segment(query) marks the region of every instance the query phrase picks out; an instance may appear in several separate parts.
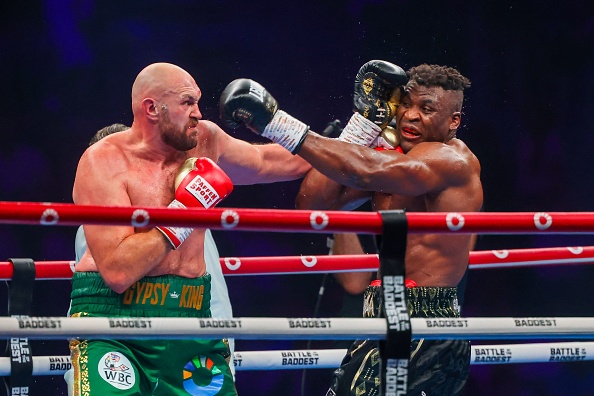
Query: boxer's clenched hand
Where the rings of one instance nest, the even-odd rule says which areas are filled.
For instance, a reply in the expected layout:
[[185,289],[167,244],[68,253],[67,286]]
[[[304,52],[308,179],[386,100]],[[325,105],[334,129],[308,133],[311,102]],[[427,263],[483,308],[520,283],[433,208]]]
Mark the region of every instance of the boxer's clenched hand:
[[278,108],[278,103],[262,85],[250,79],[238,79],[230,82],[221,95],[219,103],[220,117],[227,126],[235,128],[242,124],[257,134],[261,135],[286,148],[294,154],[298,151],[309,129],[307,125],[296,119]]
[[366,146],[370,146],[395,116],[395,112],[400,100],[401,88],[408,80],[406,73],[402,68],[389,62],[381,60],[373,60],[364,64],[359,70],[355,78],[353,103],[354,113],[339,137],[340,140]]
[[[185,161],[180,168],[175,180],[175,199],[170,203],[168,207],[176,208],[197,207],[211,208],[215,206],[231,193],[233,189],[233,183],[223,170],[213,161],[205,157],[200,158],[190,158]],[[156,228],[163,233],[174,249],[177,249],[190,234],[193,228],[177,227],[168,227],[162,226]]]

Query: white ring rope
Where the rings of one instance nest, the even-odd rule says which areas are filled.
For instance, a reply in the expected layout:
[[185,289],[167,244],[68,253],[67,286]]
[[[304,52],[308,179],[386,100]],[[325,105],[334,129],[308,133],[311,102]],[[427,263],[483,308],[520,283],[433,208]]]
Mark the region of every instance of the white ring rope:
[[[594,361],[594,342],[567,342],[565,343],[505,344],[499,345],[473,345],[471,349],[471,365],[500,364],[563,362]],[[309,369],[333,369],[339,367],[343,358],[346,353],[347,349],[325,349],[321,350],[286,350],[250,351],[234,352],[234,366],[237,371]],[[71,368],[70,356],[33,356],[33,375],[39,376],[46,375],[61,375]],[[0,376],[9,376],[11,372],[10,357],[0,358]]]
[[[384,339],[387,333],[386,319],[377,318],[258,318],[248,317],[228,319],[206,318],[165,318],[161,317],[133,318],[84,317],[80,318],[62,317],[36,317],[24,318],[0,317],[0,337],[6,338],[25,337],[32,339],[61,339],[77,337],[86,338],[120,338],[124,339],[203,338],[280,339],[292,340],[303,339],[349,339],[357,338]],[[413,338],[440,339],[520,339],[524,338],[551,339],[594,339],[594,317],[523,317],[491,318],[474,317],[470,318],[411,318]]]
[[[558,343],[506,344],[486,345],[472,345],[471,350],[471,365],[498,364],[559,362],[572,362],[594,360],[594,342],[562,342]],[[276,370],[319,368],[338,368],[347,351],[346,349],[325,349],[323,350],[289,350],[267,351],[252,351],[236,352],[234,356],[234,364],[237,370],[257,370],[278,369]]]

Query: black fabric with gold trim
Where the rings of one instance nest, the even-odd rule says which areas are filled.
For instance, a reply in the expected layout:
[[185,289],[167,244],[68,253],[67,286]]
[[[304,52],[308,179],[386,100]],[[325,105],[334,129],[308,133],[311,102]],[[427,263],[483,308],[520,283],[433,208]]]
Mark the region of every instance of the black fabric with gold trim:
[[[411,359],[409,365],[409,378],[408,395],[444,396],[461,394],[468,375],[470,364],[470,342],[463,340],[415,340],[411,344]],[[326,396],[379,396],[380,362],[377,340],[357,340],[350,347],[339,368],[333,372],[331,386]],[[407,288],[407,304],[411,317],[423,318],[460,317],[456,288],[426,287]],[[381,317],[381,286],[369,286],[365,293],[364,317]]]

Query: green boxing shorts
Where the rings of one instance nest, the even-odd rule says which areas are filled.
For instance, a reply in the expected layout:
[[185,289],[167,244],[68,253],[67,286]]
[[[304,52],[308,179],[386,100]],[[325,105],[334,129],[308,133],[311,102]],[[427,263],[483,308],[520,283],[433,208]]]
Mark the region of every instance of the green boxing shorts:
[[[130,340],[76,339],[70,341],[71,358],[74,371],[74,396],[133,395],[177,395],[224,396],[237,395],[229,364],[230,353],[226,340],[186,340],[172,339]],[[142,278],[122,294],[114,293],[96,272],[80,272],[73,275],[71,317],[112,317],[114,326],[135,327],[141,331],[149,325],[145,317],[210,317],[210,274],[193,279],[170,275]]]

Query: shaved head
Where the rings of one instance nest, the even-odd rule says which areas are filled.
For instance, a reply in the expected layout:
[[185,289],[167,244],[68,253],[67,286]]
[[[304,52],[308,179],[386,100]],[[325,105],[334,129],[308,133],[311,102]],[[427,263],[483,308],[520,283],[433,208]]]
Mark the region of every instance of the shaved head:
[[141,110],[142,101],[146,98],[152,98],[158,101],[167,95],[176,92],[177,88],[190,85],[197,85],[190,74],[178,66],[168,63],[155,63],[146,67],[139,73],[134,82],[132,88],[132,107],[134,115]]

